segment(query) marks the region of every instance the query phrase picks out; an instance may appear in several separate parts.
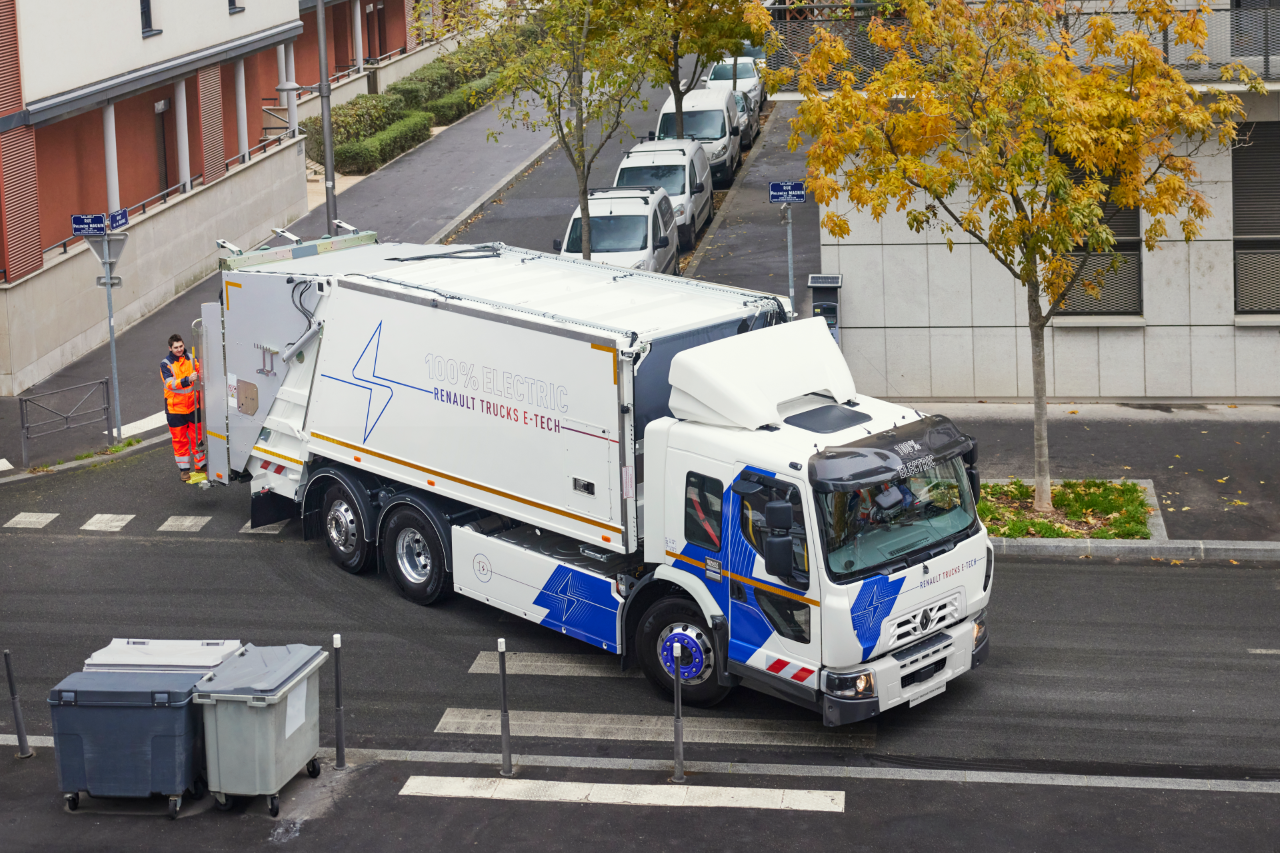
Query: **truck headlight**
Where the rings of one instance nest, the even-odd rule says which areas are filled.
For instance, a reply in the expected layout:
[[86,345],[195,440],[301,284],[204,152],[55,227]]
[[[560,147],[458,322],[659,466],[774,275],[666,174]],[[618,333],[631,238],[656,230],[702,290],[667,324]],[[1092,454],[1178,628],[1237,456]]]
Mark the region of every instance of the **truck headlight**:
[[974,621],[973,629],[974,641],[974,648],[977,648],[986,637],[987,633],[986,618],[986,612],[984,608],[978,615]]
[[824,671],[824,690],[827,694],[843,698],[860,699],[874,698],[876,694],[874,673],[870,668],[846,673],[828,671]]
[[646,260],[640,260],[633,264],[632,269],[639,270],[647,270],[649,267],[649,262]]
[[685,204],[679,204],[674,208],[674,213],[677,218],[682,218],[686,212],[686,208]]

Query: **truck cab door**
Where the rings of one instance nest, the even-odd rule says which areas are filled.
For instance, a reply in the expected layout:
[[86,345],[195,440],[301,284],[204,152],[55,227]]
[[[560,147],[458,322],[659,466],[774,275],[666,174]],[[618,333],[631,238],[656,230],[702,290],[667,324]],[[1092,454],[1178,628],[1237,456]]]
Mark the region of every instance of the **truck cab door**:
[[725,507],[731,494],[728,490],[734,472],[733,465],[670,447],[667,452],[666,482],[672,484],[672,494],[665,502],[666,553],[674,568],[693,574],[702,583],[724,613],[730,613],[729,582],[727,575],[728,552],[725,547],[724,534],[726,528]]
[[[763,679],[779,679],[793,686],[817,689],[821,658],[821,574],[817,530],[806,483],[750,466],[742,466],[735,480],[739,488],[730,488],[724,515],[724,539],[729,552],[728,581],[730,589],[729,623],[730,627],[729,659],[733,662],[759,672]],[[764,539],[771,533],[765,522],[765,505],[771,501],[787,501],[793,506],[791,533],[793,556],[792,575],[784,579],[765,572]]]

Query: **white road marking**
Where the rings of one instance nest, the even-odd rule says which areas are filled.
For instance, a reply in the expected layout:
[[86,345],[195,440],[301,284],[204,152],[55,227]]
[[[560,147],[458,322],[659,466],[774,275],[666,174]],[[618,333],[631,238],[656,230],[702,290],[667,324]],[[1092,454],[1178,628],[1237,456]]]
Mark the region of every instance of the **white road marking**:
[[199,532],[211,518],[207,516],[171,516],[158,528],[158,532]]
[[[875,728],[873,722],[841,727],[838,732],[826,727],[819,720],[808,722],[738,719],[723,717],[684,717],[684,741],[690,743],[742,744],[844,748],[872,748],[875,742]],[[511,733],[516,736],[531,737],[670,742],[674,741],[672,717],[666,716],[618,715],[562,712],[510,711]],[[500,735],[500,718],[498,710],[447,708],[435,730],[439,733],[482,734]]]
[[[165,412],[162,411],[156,414],[132,423],[124,425],[121,430],[121,434],[124,439],[150,430],[158,427],[167,425],[167,417]],[[107,434],[105,430],[103,434]]]
[[79,529],[94,531],[117,532],[136,516],[134,515],[96,514]]
[[12,470],[14,466],[6,459],[0,457],[0,471]]
[[399,795],[459,798],[671,807],[732,808],[834,812],[843,813],[845,804],[844,791],[832,791],[735,787],[585,783],[519,779],[464,777],[410,776]]
[[255,529],[251,527],[251,522],[246,522],[243,527],[239,530],[240,533],[255,534],[278,534],[292,519],[285,520],[261,527]]
[[[626,672],[621,672],[620,659],[616,656],[508,652],[506,656],[506,666],[508,675],[576,676],[595,677],[644,677],[637,666]],[[498,674],[498,652],[485,651],[479,653],[468,671],[472,674]]]
[[1280,649],[1250,649],[1247,651],[1251,654],[1259,654],[1280,655]]
[[[28,736],[28,745],[33,747],[54,748],[54,740],[52,736]],[[17,735],[6,734],[0,734],[0,745],[7,746],[18,746]]]
[[32,513],[24,512],[16,515],[4,525],[7,528],[42,528],[48,524],[60,514],[56,513]]

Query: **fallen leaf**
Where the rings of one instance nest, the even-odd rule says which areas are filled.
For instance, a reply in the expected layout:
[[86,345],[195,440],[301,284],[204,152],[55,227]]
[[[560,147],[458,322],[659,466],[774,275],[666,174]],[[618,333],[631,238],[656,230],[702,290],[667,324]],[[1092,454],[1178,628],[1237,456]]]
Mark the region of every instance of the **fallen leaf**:
[[1183,564],[1183,561],[1179,560],[1171,560],[1170,563],[1172,565],[1179,565]]
[[1078,410],[1072,410],[1067,412],[1069,413],[1067,414],[1071,414],[1073,415],[1078,414]]
[[1183,506],[1182,511],[1189,511],[1190,509],[1190,507],[1184,507]]
[[1121,466],[1126,470],[1131,470],[1131,467],[1129,466]]
[[1224,483],[1229,479],[1230,475],[1225,475],[1224,478],[1217,480],[1217,482]]
[[1208,434],[1208,431],[1201,431],[1201,434]]
[[1175,454],[1175,458],[1180,458],[1180,455]]
[[1236,565],[1240,564],[1235,560],[1230,560],[1231,563],[1235,565]]
[[1238,406],[1234,404],[1230,404],[1226,407],[1234,409],[1239,407]]

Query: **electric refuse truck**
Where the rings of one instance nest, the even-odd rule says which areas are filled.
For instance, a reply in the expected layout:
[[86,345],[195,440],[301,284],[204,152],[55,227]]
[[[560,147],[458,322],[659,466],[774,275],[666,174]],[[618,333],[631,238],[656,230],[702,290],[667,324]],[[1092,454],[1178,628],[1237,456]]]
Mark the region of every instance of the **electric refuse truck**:
[[741,684],[809,708],[834,727],[934,697],[987,655],[985,612],[991,589],[994,556],[976,509],[976,443],[947,419],[858,394],[845,360],[821,319],[789,320],[790,306],[776,296],[493,244],[456,246],[379,243],[372,231],[235,255],[222,260],[222,293],[196,323],[204,377],[210,481],[251,481],[253,526],[301,516],[305,538],[323,538],[335,563],[348,572],[387,570],[405,597],[426,606],[456,592],[618,655],[668,691],[678,665],[686,701],[710,706]]

